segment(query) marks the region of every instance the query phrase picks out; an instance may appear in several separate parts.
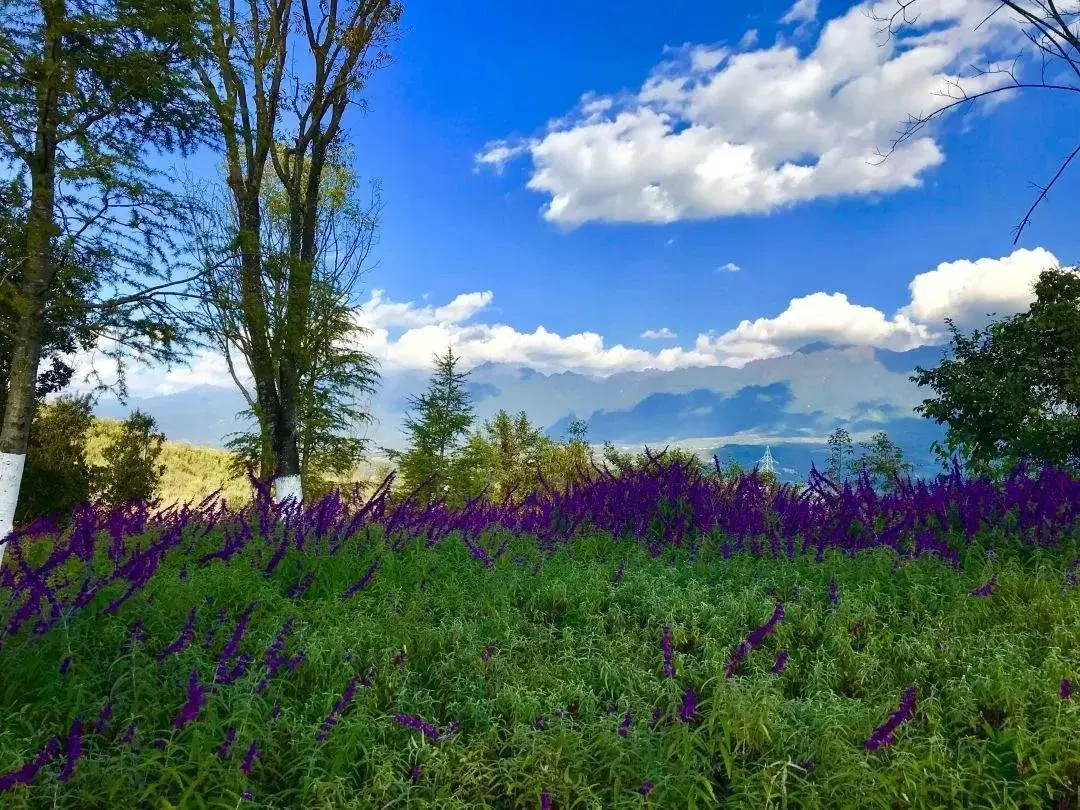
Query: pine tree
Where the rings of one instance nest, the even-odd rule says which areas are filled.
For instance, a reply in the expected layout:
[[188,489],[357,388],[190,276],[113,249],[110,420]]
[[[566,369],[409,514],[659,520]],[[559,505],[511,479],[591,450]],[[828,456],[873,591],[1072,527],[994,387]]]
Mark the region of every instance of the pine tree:
[[445,355],[435,355],[435,371],[425,392],[409,399],[410,412],[405,421],[405,430],[410,440],[406,452],[387,451],[391,459],[397,462],[400,480],[405,490],[411,492],[424,485],[416,497],[424,502],[450,496],[456,478],[462,472],[458,466],[462,455],[462,440],[467,434],[473,420],[473,411],[466,385],[467,373],[456,370],[460,359],[449,348]]

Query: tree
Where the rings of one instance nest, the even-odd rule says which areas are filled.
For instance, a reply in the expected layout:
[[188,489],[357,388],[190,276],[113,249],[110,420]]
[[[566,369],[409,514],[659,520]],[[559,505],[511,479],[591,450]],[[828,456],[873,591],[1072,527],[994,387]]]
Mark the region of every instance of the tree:
[[[1076,24],[1080,16],[1080,3],[1069,0],[1001,0],[979,25],[1011,14],[1014,22],[1034,48],[1040,63],[1039,77],[1019,77],[1015,71],[1024,54],[1019,54],[1008,68],[989,66],[983,69],[976,68],[972,77],[982,89],[970,93],[965,90],[963,79],[949,80],[942,102],[927,114],[912,115],[903,127],[882,159],[886,159],[899,147],[912,139],[927,126],[953,109],[1007,92],[1038,89],[1080,93],[1080,33]],[[875,10],[870,12],[872,17],[882,24],[882,32],[891,38],[904,28],[918,24],[921,0],[896,0],[896,9],[886,16]],[[1032,215],[1080,152],[1080,142],[1059,164],[1056,172],[1038,194],[1014,230],[1014,245],[1031,221]]]
[[[114,295],[96,304],[73,302],[102,314],[120,375],[120,395],[124,395],[122,356],[133,345],[144,360],[173,360],[178,344],[165,295],[173,284],[168,225],[173,197],[153,184],[156,175],[144,161],[146,147],[185,152],[203,136],[203,108],[189,91],[193,11],[191,0],[6,0],[0,12],[0,159],[30,180],[18,284],[6,280],[5,299],[16,312],[10,332],[9,380],[0,437],[0,538],[9,532],[18,497],[35,403],[38,368],[44,347],[47,312],[55,300],[58,268],[53,252],[58,236],[61,257],[78,245],[101,261],[109,273],[95,281]],[[145,278],[164,278],[164,283],[144,287]]]
[[[320,189],[320,214],[315,267],[309,292],[308,324],[303,333],[297,413],[297,435],[302,492],[320,496],[329,489],[329,476],[339,477],[353,470],[361,460],[367,444],[355,434],[371,420],[359,398],[373,394],[379,377],[375,358],[359,344],[371,331],[355,322],[355,294],[376,238],[381,204],[376,185],[368,206],[358,203],[356,175],[349,165],[349,153],[342,150],[328,163],[326,181]],[[232,378],[248,405],[238,418],[255,421],[257,432],[243,431],[233,434],[226,445],[237,453],[237,466],[256,465],[264,477],[272,476],[272,433],[267,420],[261,416],[257,395],[240,377],[254,366],[252,335],[242,309],[241,265],[229,246],[239,230],[236,207],[204,185],[190,184],[187,228],[200,259],[209,269],[201,281],[203,306],[194,319],[199,332],[223,355]],[[287,296],[288,202],[278,180],[265,176],[260,200],[262,229],[259,242],[262,253],[261,294],[266,303],[267,335],[273,365],[278,362],[283,346],[283,317]],[[216,261],[220,255],[232,255],[228,261]]]
[[[302,497],[298,429],[303,356],[303,335],[310,322],[311,292],[318,249],[319,193],[328,161],[340,144],[342,115],[375,69],[388,61],[386,47],[400,19],[401,5],[384,0],[319,3],[317,13],[311,0],[260,0],[247,3],[247,16],[241,19],[234,4],[208,0],[201,42],[206,58],[200,68],[201,83],[222,135],[228,183],[239,225],[234,246],[239,254],[239,310],[248,334],[250,371],[254,379],[256,412],[266,436],[261,472],[266,478],[277,472],[277,498]],[[260,202],[268,162],[272,162],[288,203],[288,243],[281,270],[284,309],[274,320],[262,295],[264,258],[260,243],[263,212]],[[313,78],[288,73],[291,22],[306,42]],[[296,128],[292,134],[278,138],[283,113],[289,113]],[[286,83],[292,83],[292,95],[285,95]],[[273,148],[281,139],[286,144],[281,150]]]
[[841,427],[837,427],[830,435],[827,441],[829,452],[827,464],[827,474],[831,481],[838,484],[844,480],[847,467],[848,457],[854,452],[851,438],[849,432]]
[[943,462],[956,453],[972,474],[995,476],[1013,467],[1023,457],[1074,467],[1080,466],[1080,273],[1075,270],[1044,270],[1034,288],[1036,299],[1026,311],[963,336],[950,319],[951,356],[934,369],[917,368],[911,379],[921,387],[929,386],[937,396],[925,399],[915,410],[947,427],[945,442],[933,447]]
[[92,422],[90,394],[76,397],[62,396],[53,404],[38,404],[29,436],[23,486],[20,493],[15,519],[17,525],[25,525],[37,518],[56,513],[63,524],[74,507],[90,500],[95,481],[94,471],[89,465],[85,456],[88,434]]
[[538,428],[532,425],[524,411],[512,418],[505,410],[500,410],[493,418],[486,421],[481,438],[490,450],[476,454],[487,464],[483,467],[485,480],[491,485],[491,497],[499,500],[512,490],[514,499],[518,502],[537,487],[546,448],[552,443]]
[[453,478],[461,469],[454,463],[460,461],[462,439],[466,436],[473,419],[473,413],[466,385],[467,373],[456,371],[459,360],[448,347],[446,355],[435,355],[435,370],[425,393],[408,398],[411,412],[405,419],[405,430],[409,438],[408,449],[404,452],[386,450],[388,456],[397,463],[401,482],[404,489],[410,492],[417,489],[417,497],[425,502],[452,492]]
[[149,501],[155,498],[165,467],[159,463],[165,439],[164,435],[156,430],[157,426],[153,417],[136,409],[121,425],[120,431],[102,451],[104,465],[95,471],[95,492],[106,508],[114,508],[133,501]]
[[875,488],[888,488],[894,480],[913,471],[912,465],[905,460],[902,449],[892,441],[884,430],[874,433],[869,442],[859,443],[863,450],[863,455],[852,463],[852,471],[856,476],[865,470]]

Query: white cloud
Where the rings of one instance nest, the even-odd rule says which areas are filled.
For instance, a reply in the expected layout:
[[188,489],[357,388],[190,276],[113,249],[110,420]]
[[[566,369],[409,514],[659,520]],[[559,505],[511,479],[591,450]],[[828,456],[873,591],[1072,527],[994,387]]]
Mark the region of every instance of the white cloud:
[[742,269],[739,265],[733,262],[728,262],[719,267],[718,270],[724,272],[732,272],[730,273],[738,272]]
[[[620,345],[606,346],[603,336],[590,330],[562,336],[540,325],[529,333],[503,323],[470,323],[494,301],[491,291],[463,293],[443,306],[393,301],[380,289],[355,313],[355,322],[372,330],[357,343],[377,357],[383,371],[431,369],[433,355],[452,345],[466,370],[484,362],[511,363],[550,373],[571,370],[603,376],[622,371],[725,365],[737,368],[753,360],[785,355],[812,341],[870,346],[901,351],[924,345],[943,343],[947,336],[943,318],[952,316],[959,326],[974,324],[989,310],[1003,317],[1025,310],[1034,299],[1033,285],[1041,271],[1060,265],[1054,255],[1043,248],[1017,250],[1006,257],[948,261],[915,276],[909,285],[910,301],[892,314],[850,301],[844,293],[819,291],[793,299],[776,315],[744,320],[728,331],[698,333],[691,348],[675,346],[653,351]],[[223,358],[205,351],[195,354],[189,366],[166,371],[156,367],[132,366],[128,385],[134,395],[166,394],[201,384],[232,387]],[[674,339],[677,334],[666,327],[643,331],[642,339]],[[88,356],[76,357],[76,383],[90,366]]]
[[[532,169],[527,187],[548,197],[543,217],[568,226],[594,221],[663,223],[770,211],[819,198],[884,193],[919,186],[926,172],[946,159],[932,128],[903,144],[883,163],[878,157],[910,114],[927,110],[966,66],[1009,54],[1017,36],[1016,24],[1002,14],[977,27],[995,0],[929,0],[921,5],[918,24],[886,39],[868,12],[887,13],[893,6],[862,3],[826,23],[809,53],[785,43],[739,52],[702,45],[686,45],[654,70],[637,92],[606,96],[587,93],[578,109],[551,123],[541,135],[521,141],[493,141],[476,157],[479,164],[501,165],[512,157],[528,154]],[[1008,83],[1002,74],[963,80],[968,93]],[[809,12],[810,3],[797,3],[788,14]]]
[[757,29],[748,29],[741,37],[738,45],[740,50],[745,50],[753,47],[758,42],[758,33]]
[[667,327],[663,327],[659,329],[650,329],[646,330],[641,334],[641,338],[646,339],[672,339],[677,337],[676,333],[671,330]]
[[796,0],[781,19],[780,22],[785,24],[796,23],[807,23],[812,22],[816,19],[818,11],[818,0]]

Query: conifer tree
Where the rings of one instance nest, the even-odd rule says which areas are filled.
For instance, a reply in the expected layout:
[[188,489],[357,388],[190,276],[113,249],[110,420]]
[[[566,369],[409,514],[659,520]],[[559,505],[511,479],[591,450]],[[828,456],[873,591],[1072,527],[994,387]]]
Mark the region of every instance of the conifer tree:
[[831,481],[839,485],[844,480],[849,458],[854,452],[853,445],[849,432],[841,427],[837,427],[830,435],[827,441],[829,452],[827,463],[826,474]]

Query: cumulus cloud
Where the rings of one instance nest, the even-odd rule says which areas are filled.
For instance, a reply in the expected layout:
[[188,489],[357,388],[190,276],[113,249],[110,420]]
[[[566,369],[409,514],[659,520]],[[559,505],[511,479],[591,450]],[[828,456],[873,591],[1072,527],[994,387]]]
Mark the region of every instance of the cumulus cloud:
[[724,272],[739,272],[742,268],[737,264],[733,262],[727,262],[719,267],[718,270]]
[[[996,3],[992,0],[935,0],[921,5],[917,23],[888,39],[870,13],[885,14],[894,6],[862,3],[826,23],[808,53],[780,40],[771,46],[737,51],[700,44],[682,47],[654,69],[637,91],[608,96],[586,93],[578,109],[552,122],[535,138],[492,141],[477,156],[478,165],[501,166],[514,157],[527,156],[532,165],[527,187],[549,198],[541,211],[547,220],[570,226],[590,221],[659,223],[767,212],[820,198],[887,193],[921,185],[925,173],[946,157],[932,129],[908,140],[882,162],[878,154],[889,147],[898,127],[911,113],[927,110],[968,65],[1012,56],[1018,30],[1004,14],[978,25]],[[963,80],[969,94],[1007,84],[1007,75],[991,74]],[[816,4],[799,1],[787,12],[794,19],[808,16]]]
[[663,327],[659,329],[649,329],[644,331],[640,336],[644,339],[672,339],[677,337],[676,333],[675,333],[667,327]]
[[796,0],[781,19],[781,23],[787,24],[796,23],[807,23],[812,22],[816,19],[818,11],[818,0]]
[[[922,345],[940,344],[948,337],[943,318],[951,317],[961,326],[977,325],[989,311],[1002,318],[1025,310],[1034,299],[1034,284],[1042,270],[1060,266],[1056,257],[1044,248],[1020,249],[1000,258],[957,259],[915,276],[908,286],[911,300],[892,314],[850,300],[843,292],[821,291],[792,299],[780,313],[746,320],[725,331],[698,333],[691,347],[673,346],[655,351],[605,343],[603,336],[590,330],[562,336],[539,325],[530,333],[504,323],[473,322],[494,302],[492,291],[462,293],[442,306],[390,299],[383,290],[375,290],[354,315],[355,324],[371,331],[353,336],[357,344],[376,356],[383,371],[431,370],[433,356],[452,346],[466,370],[486,362],[516,364],[549,373],[571,370],[602,376],[624,371],[725,365],[738,368],[750,361],[785,355],[812,341],[861,345],[903,351]],[[232,386],[223,357],[205,351],[195,354],[188,365],[166,371],[157,367],[133,366],[128,378],[132,395],[167,394],[200,384]],[[643,331],[641,339],[673,339],[678,336],[668,327]],[[75,390],[86,390],[80,382],[90,364],[85,354],[78,359]],[[245,369],[241,379],[251,380]]]

